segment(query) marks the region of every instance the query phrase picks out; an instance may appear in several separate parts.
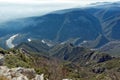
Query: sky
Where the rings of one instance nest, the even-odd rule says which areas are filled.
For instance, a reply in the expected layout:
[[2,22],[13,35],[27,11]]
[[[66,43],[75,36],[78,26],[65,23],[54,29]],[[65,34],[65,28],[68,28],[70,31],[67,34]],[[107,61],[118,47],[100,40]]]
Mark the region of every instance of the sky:
[[12,19],[21,18],[33,16],[38,16],[49,13],[50,12],[57,10],[72,8],[80,6],[79,7],[87,6],[89,4],[99,2],[111,2],[120,1],[118,0],[0,0],[0,21],[2,22],[7,21]]

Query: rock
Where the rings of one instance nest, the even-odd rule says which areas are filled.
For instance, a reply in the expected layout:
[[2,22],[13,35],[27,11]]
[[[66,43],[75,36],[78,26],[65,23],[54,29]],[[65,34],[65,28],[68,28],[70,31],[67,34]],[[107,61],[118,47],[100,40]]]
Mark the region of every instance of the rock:
[[2,50],[0,50],[0,54],[5,55],[5,52]]
[[95,73],[101,73],[105,71],[105,68],[99,67],[95,67],[95,68],[91,70]]
[[112,57],[110,55],[102,53],[101,54],[95,53],[94,53],[91,58],[91,60],[92,60],[98,63],[104,62],[112,59]]
[[35,80],[44,80],[44,74],[40,74],[42,75],[36,75]]
[[7,73],[8,69],[6,66],[0,66],[0,75],[4,74],[2,73]]
[[26,76],[22,75],[18,77],[15,77],[11,80],[29,80]]
[[15,69],[15,72],[18,72],[26,76],[30,79],[34,78],[36,73],[35,73],[34,69],[27,69],[19,67]]
[[[0,75],[2,75],[9,79],[10,80],[44,80],[44,78],[44,74],[38,75],[35,73],[34,69],[25,68],[19,67],[17,68],[13,68],[9,69],[8,67],[4,66],[0,66]],[[47,79],[45,79],[45,80],[49,80]]]
[[98,63],[107,61],[112,59],[112,57],[111,56],[106,54],[107,55],[105,55],[100,58],[99,57]]

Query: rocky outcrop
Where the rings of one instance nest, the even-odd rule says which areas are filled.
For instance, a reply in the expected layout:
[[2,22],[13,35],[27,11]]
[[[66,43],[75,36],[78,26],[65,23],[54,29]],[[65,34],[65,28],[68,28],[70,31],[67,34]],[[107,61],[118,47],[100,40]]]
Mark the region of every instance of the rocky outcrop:
[[[29,69],[29,68],[22,68],[22,67],[12,68],[10,69],[10,68],[8,68],[7,66],[0,66],[0,77],[3,76],[8,80],[49,80],[47,78],[44,77],[44,74],[38,75],[38,74],[36,74],[36,72],[34,71],[34,69]],[[72,80],[72,79],[62,79],[62,80]],[[1,79],[1,78],[0,78]]]
[[103,73],[105,70],[105,68],[99,67],[95,67],[95,68],[91,70],[95,73]]
[[10,80],[44,80],[44,74],[38,75],[35,73],[34,69],[23,68],[19,67],[17,68],[13,68],[9,69],[8,67],[4,66],[0,66],[0,75],[3,76],[4,76]]
[[[44,74],[40,74],[42,75],[36,75],[35,79],[32,80],[44,80]],[[46,80],[48,80],[47,78]]]
[[112,59],[113,58],[109,55],[104,53],[94,53],[90,58],[90,60],[92,60],[98,63],[104,62]]

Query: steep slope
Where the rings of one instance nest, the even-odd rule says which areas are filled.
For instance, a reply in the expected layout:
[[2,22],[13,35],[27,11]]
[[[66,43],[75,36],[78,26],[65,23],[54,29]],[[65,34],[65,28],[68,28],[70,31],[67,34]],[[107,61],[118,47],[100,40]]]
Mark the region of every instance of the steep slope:
[[98,51],[107,53],[113,56],[120,56],[120,41],[112,41],[110,42],[98,49]]
[[[77,38],[79,37],[84,40],[84,39],[88,40],[92,40],[96,38],[101,32],[101,28],[99,23],[95,17],[85,12],[84,10],[79,9],[77,10],[73,10],[73,11],[61,14],[54,14],[56,13],[46,15],[42,17],[38,18],[33,18],[34,21],[35,19],[35,25],[32,24],[27,27],[21,31],[25,32],[23,31],[30,33],[31,36],[35,35],[39,35],[40,38],[42,38],[58,41],[64,41],[70,38]],[[38,22],[41,21],[43,22]],[[32,33],[31,31],[32,29]],[[39,23],[36,23],[37,22]],[[90,36],[91,35],[93,36]]]
[[51,47],[50,47],[45,44],[41,42],[31,41],[32,42],[24,43],[23,43],[16,47],[16,49],[21,49],[25,52],[28,53],[30,52],[34,54],[35,55],[41,55],[45,56],[54,57],[64,61],[68,61],[78,63],[82,65],[87,65],[92,63],[96,63],[103,62],[109,60],[113,59],[112,58],[111,56],[107,54],[101,53],[94,51],[93,51],[88,48],[87,48],[76,46],[74,44],[67,42],[63,44],[57,44]]
[[110,55],[101,53],[95,52],[87,48],[76,46],[74,46],[74,45],[70,43],[65,43],[67,44],[61,44],[56,46],[51,49],[50,48],[50,52],[49,50],[50,54],[54,55],[52,56],[59,58],[57,59],[65,60],[73,62],[78,63],[81,65],[87,65],[95,62],[96,63],[103,62],[109,60],[113,59],[112,58]]
[[[58,11],[53,12],[43,16],[39,16],[22,19],[11,21],[1,24],[0,23],[1,28],[0,30],[2,34],[0,34],[1,37],[3,37],[3,39],[0,39],[0,41],[2,45],[5,44],[5,40],[7,35],[11,36],[14,34],[19,34],[20,37],[16,38],[13,42],[14,44],[18,44],[21,42],[25,42],[28,38],[37,39],[46,39],[51,40],[55,42],[60,42],[65,41],[72,38],[72,39],[79,38],[79,43],[83,42],[84,40],[87,41],[91,41],[98,40],[95,42],[97,42],[96,44],[90,43],[90,45],[95,45],[92,47],[100,47],[110,41],[115,40],[120,40],[120,36],[119,38],[120,32],[119,33],[120,28],[119,26],[120,18],[119,12],[120,14],[119,5],[120,4],[119,2],[117,3],[109,3],[100,5],[96,5],[88,7],[82,8],[71,9]],[[99,41],[98,37],[101,35],[102,36]],[[5,35],[5,39],[4,37]]]
[[[22,77],[26,77],[29,79],[31,79],[35,77],[35,72],[38,74],[44,74],[44,78],[46,78],[50,80],[62,80],[66,79],[79,80],[88,80],[86,79],[93,80],[100,80],[100,79],[104,80],[108,79],[115,80],[119,80],[119,76],[120,76],[119,72],[120,68],[119,70],[120,63],[119,65],[120,58],[113,58],[110,56],[106,54],[96,53],[93,52],[88,49],[81,47],[77,47],[71,44],[67,44],[63,45],[60,46],[63,46],[59,49],[58,47],[57,50],[61,53],[54,54],[54,57],[49,57],[37,55],[32,55],[31,52],[21,49],[17,50],[13,49],[6,51],[2,49],[0,51],[0,55],[2,54],[4,57],[2,66],[0,66],[1,71],[0,75],[0,79],[3,78],[7,79],[8,78],[16,78],[20,76],[19,73],[25,76]],[[68,57],[65,61],[61,60],[63,55],[64,50],[66,50],[66,52],[64,54],[68,56],[69,54],[69,59]],[[10,77],[9,77],[4,74],[9,74],[7,73],[11,74]],[[10,68],[8,68],[4,66],[8,66]],[[15,74],[14,75],[14,76],[11,75]],[[74,55],[72,54],[75,53]],[[10,69],[10,73],[9,71]],[[26,78],[25,80],[27,80]],[[77,56],[74,56],[75,55]],[[73,56],[75,57],[72,57]],[[22,68],[23,67],[25,68]],[[33,69],[30,69],[31,68]],[[3,72],[4,71],[6,72]]]
[[49,56],[48,51],[50,48],[47,44],[42,42],[41,40],[36,40],[38,41],[34,41],[22,43],[15,47],[17,49],[22,49],[26,51],[30,52],[34,54],[40,54],[40,52],[42,56],[43,55]]
[[[45,15],[41,17],[33,17],[25,19],[22,20],[22,19],[19,20],[6,23],[3,25],[0,26],[4,28],[2,29],[7,31],[6,32],[5,34],[11,34],[9,35],[16,34],[16,33],[22,36],[22,38],[17,38],[21,43],[29,38],[38,39],[48,39],[54,41],[59,42],[67,40],[71,38],[80,38],[80,41],[85,40],[92,40],[96,39],[97,36],[101,34],[101,27],[98,20],[93,16],[85,11],[81,9],[73,9],[72,11],[60,14],[56,13],[52,13],[47,15]],[[16,44],[19,42],[14,43]],[[20,28],[15,28],[18,27]]]
[[89,13],[93,14],[99,21],[102,27],[103,34],[107,37],[105,38],[108,38],[110,40],[117,40],[115,39],[120,40],[120,36],[119,38],[120,32],[119,33],[120,27],[119,26],[120,22],[119,24],[120,18],[120,13],[119,15],[120,11],[119,9],[120,7],[120,2],[116,2],[118,3],[110,3],[105,5],[103,4],[104,5],[95,6],[93,9],[89,8],[87,9]]
[[109,42],[109,41],[105,36],[101,35],[100,35],[94,40],[89,40],[87,41],[85,40],[78,45],[88,48],[92,48],[90,49],[94,48],[98,48]]

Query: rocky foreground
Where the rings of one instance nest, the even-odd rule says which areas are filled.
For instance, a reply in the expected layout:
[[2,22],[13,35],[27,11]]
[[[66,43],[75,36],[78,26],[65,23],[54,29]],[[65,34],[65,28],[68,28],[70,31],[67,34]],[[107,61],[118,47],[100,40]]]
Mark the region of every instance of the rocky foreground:
[[[49,80],[43,76],[45,75],[43,74],[40,75],[36,74],[36,73],[34,69],[24,68],[20,67],[14,68],[9,69],[7,66],[0,66],[0,80],[4,80],[2,79],[7,80]],[[73,80],[71,79],[62,79],[65,80]]]
[[[44,74],[38,75],[36,73],[34,70],[34,69],[23,68],[21,67],[13,68],[9,69],[8,67],[4,66],[0,66],[0,74],[2,78],[3,76],[6,77],[7,80],[30,80],[28,79],[35,80],[44,80]],[[46,80],[47,80],[47,79],[46,78]]]
[[[7,67],[5,63],[6,63],[6,55],[7,57],[8,55],[10,58],[10,60],[8,58],[8,57],[7,58],[7,60],[11,62],[9,64],[9,65],[13,65],[17,64],[17,65],[19,66],[21,64],[18,62],[19,63],[18,65],[17,63],[17,59],[16,62],[15,60],[13,64],[11,61],[12,60],[13,60],[15,59],[11,57],[13,56],[19,56],[21,55],[16,55],[12,52],[8,52],[8,54],[6,54],[2,49],[0,52],[0,80],[48,80],[50,79],[46,78],[46,74],[45,76],[44,73],[39,74],[41,73],[38,74],[38,72],[37,74],[34,68],[24,68],[24,66],[22,67],[17,67],[15,66],[15,68],[11,68],[10,66]],[[72,80],[70,79],[61,79],[64,80]],[[29,55],[26,54],[25,53],[24,58],[25,56],[26,55],[26,57]],[[20,57],[15,57],[18,58]],[[21,60],[22,62],[22,59]]]

